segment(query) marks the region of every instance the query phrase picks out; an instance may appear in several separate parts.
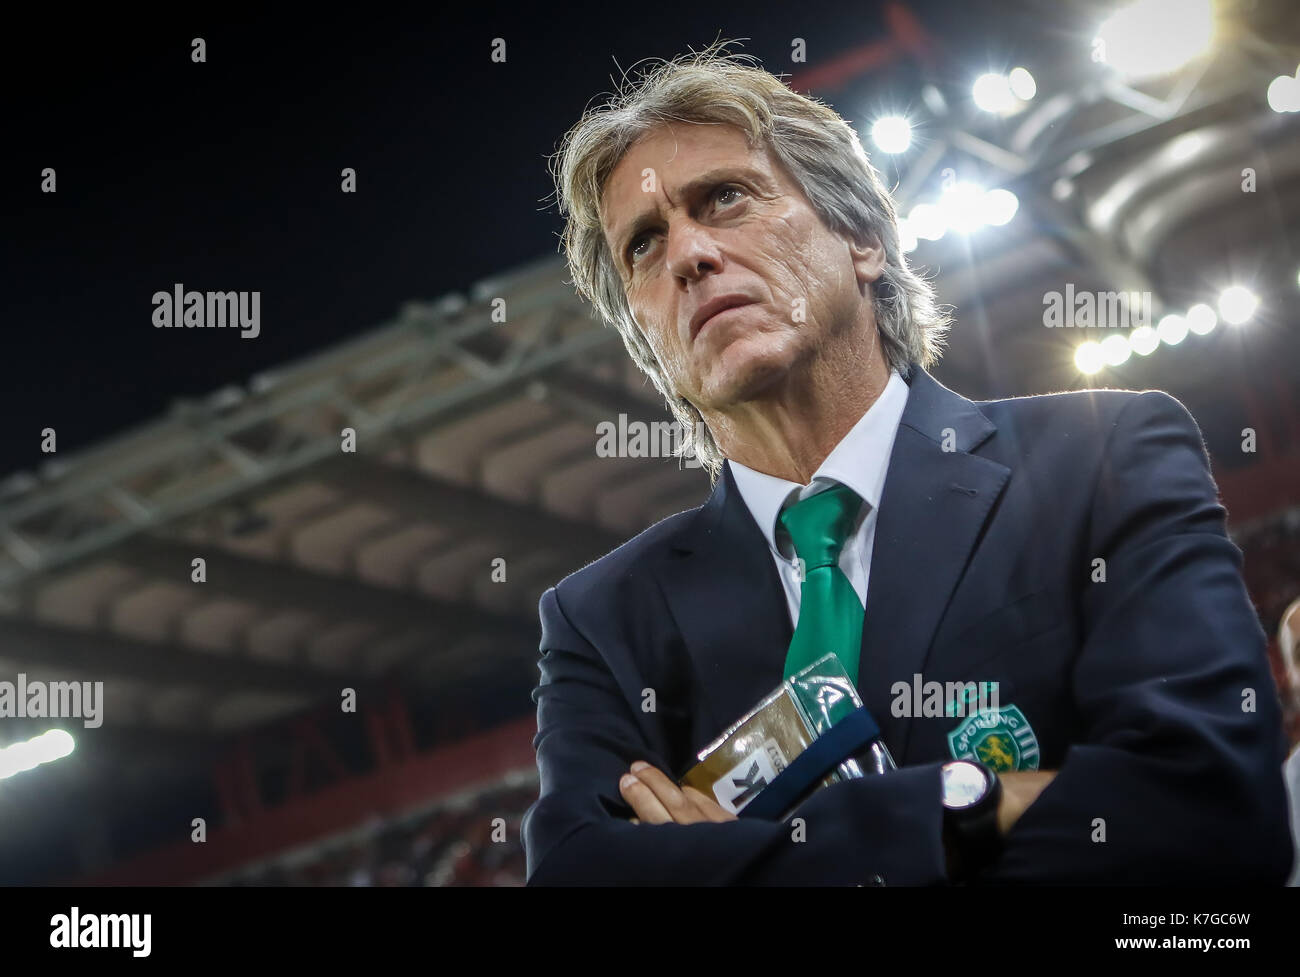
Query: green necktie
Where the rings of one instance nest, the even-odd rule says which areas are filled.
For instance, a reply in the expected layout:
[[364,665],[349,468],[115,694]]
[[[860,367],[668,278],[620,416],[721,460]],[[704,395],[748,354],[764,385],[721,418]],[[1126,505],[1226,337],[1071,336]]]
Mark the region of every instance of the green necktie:
[[829,652],[835,653],[851,679],[856,685],[864,616],[864,609],[850,581],[838,565],[840,553],[853,526],[863,500],[849,487],[838,484],[789,506],[780,515],[780,522],[790,534],[797,557],[803,561],[803,576],[798,623],[789,646],[785,667],[786,679]]

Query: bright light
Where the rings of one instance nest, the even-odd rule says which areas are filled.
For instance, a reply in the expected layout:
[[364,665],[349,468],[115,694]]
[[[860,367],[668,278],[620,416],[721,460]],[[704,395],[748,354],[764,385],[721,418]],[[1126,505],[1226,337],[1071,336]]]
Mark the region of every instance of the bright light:
[[1095,374],[1105,365],[1105,357],[1102,352],[1100,344],[1092,341],[1088,341],[1081,344],[1076,350],[1074,360],[1076,366],[1080,372],[1088,375]]
[[1235,285],[1224,290],[1220,295],[1218,304],[1220,316],[1228,323],[1234,325],[1241,325],[1250,319],[1258,307],[1259,301],[1257,296],[1243,286]]
[[47,732],[40,738],[44,740],[46,747],[43,762],[47,762],[65,757],[71,754],[75,748],[75,742],[72,736],[64,730],[54,729]]
[[918,245],[918,238],[910,222],[907,218],[900,218],[897,223],[902,250],[906,253],[910,253],[916,249]]
[[1114,334],[1103,340],[1100,344],[1100,351],[1106,363],[1111,366],[1118,366],[1125,362],[1130,356],[1131,350],[1128,340],[1124,335]]
[[1002,226],[1009,222],[1018,210],[1018,199],[1013,192],[1003,189],[997,188],[987,192],[984,196],[981,203],[981,216],[984,223],[995,226]]
[[963,233],[969,233],[983,224],[984,199],[985,195],[984,190],[973,184],[959,181],[944,191],[939,199],[938,206],[947,229]]
[[20,772],[31,769],[42,763],[50,762],[68,755],[74,750],[75,742],[69,733],[55,728],[31,739],[0,748],[0,780],[10,777]]
[[907,119],[899,116],[888,116],[875,120],[871,130],[871,135],[874,142],[881,151],[891,154],[901,153],[907,150],[911,143],[911,126]]
[[1181,342],[1186,336],[1188,329],[1188,324],[1185,318],[1176,314],[1170,314],[1163,317],[1157,325],[1157,335],[1162,342],[1172,346]]
[[1094,41],[1104,62],[1129,79],[1144,79],[1169,74],[1208,50],[1214,35],[1214,17],[1210,0],[1139,0],[1118,11],[1102,23]]
[[1036,83],[1031,73],[1023,67],[1017,67],[1008,74],[1008,83],[1013,96],[1025,102],[1032,100],[1036,93]]
[[1132,331],[1129,337],[1129,344],[1133,352],[1146,357],[1159,346],[1159,337],[1155,329],[1149,326],[1140,326]]
[[996,114],[1002,114],[1011,110],[1016,105],[1016,98],[1006,76],[994,73],[987,73],[977,77],[972,89],[972,95],[977,107],[984,111]]
[[1198,335],[1205,335],[1213,331],[1217,324],[1217,316],[1209,304],[1199,303],[1190,308],[1187,313],[1186,318],[1189,330]]
[[938,240],[943,236],[946,230],[946,222],[942,213],[938,207],[932,204],[920,203],[913,207],[907,216],[908,221],[912,231],[918,238],[929,240]]
[[1210,140],[1203,132],[1188,132],[1177,137],[1169,143],[1166,150],[1173,161],[1184,162],[1194,157],[1210,144]]
[[1300,111],[1300,78],[1288,76],[1278,76],[1270,84],[1267,90],[1267,101],[1272,110],[1279,113],[1286,113]]
[[[957,182],[943,191],[936,203],[917,203],[905,218],[907,226],[905,234],[910,234],[919,239],[938,240],[949,231],[968,233],[987,225],[1001,226],[1009,222],[1017,212],[1019,203],[1014,193],[1000,188],[987,191],[971,183]],[[900,233],[904,225],[900,219]]]

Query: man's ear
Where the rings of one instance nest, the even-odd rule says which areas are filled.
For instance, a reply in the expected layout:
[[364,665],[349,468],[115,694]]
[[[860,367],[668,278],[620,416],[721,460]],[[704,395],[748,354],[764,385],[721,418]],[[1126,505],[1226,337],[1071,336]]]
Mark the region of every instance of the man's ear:
[[886,261],[886,253],[883,245],[876,235],[870,234],[862,241],[854,240],[850,242],[850,252],[860,287],[878,280],[884,272]]

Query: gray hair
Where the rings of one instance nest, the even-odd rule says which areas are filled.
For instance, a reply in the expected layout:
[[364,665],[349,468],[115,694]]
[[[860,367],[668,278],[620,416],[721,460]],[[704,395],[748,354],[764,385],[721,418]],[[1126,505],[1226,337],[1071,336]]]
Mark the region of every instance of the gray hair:
[[619,332],[630,355],[662,395],[685,434],[679,454],[693,454],[716,482],[725,457],[697,409],[672,388],[630,311],[621,277],[605,238],[601,221],[601,199],[605,182],[635,140],[668,121],[732,125],[746,133],[750,146],[767,145],[804,193],[826,227],[862,243],[873,236],[885,250],[885,269],[872,288],[879,332],[887,365],[907,377],[912,362],[928,368],[939,356],[950,319],[936,303],[931,285],[908,266],[902,249],[893,201],[849,123],[825,104],[790,90],[778,77],[759,67],[751,56],[725,53],[726,41],[663,63],[615,94],[602,106],[588,110],[566,135],[551,162],[561,216],[566,218],[561,243],[576,292]]

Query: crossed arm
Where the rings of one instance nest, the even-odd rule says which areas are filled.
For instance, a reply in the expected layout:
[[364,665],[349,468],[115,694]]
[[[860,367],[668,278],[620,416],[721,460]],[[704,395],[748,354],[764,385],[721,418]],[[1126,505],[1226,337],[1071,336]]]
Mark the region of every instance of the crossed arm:
[[[1282,882],[1293,858],[1281,769],[1285,746],[1261,630],[1240,576],[1240,551],[1229,541],[1197,427],[1184,407],[1163,393],[1147,393],[1129,400],[1116,419],[1095,491],[1087,543],[1089,554],[1107,559],[1109,581],[1080,596],[1085,636],[1069,683],[1086,726],[1057,772],[1006,775],[999,824],[1007,838],[1002,856],[979,877],[990,882]],[[793,845],[788,823],[732,818],[701,794],[679,791],[666,774],[668,748],[641,728],[620,687],[641,688],[636,676],[617,677],[565,613],[554,589],[542,597],[542,681],[536,691],[541,796],[523,822],[530,883],[852,884],[877,873],[894,885],[947,882],[938,761],[820,789],[795,812],[808,823],[807,842]],[[627,787],[616,786],[635,760],[648,761]],[[616,813],[630,804],[636,824]]]
[[[620,781],[620,793],[637,814],[630,823],[663,824],[668,823],[689,824],[707,821],[717,823],[738,819],[700,791],[688,785],[681,789],[665,774],[644,761],[636,761]],[[1055,771],[1024,771],[1003,773],[1000,777],[1003,789],[998,811],[998,828],[1004,836],[1055,776]]]

